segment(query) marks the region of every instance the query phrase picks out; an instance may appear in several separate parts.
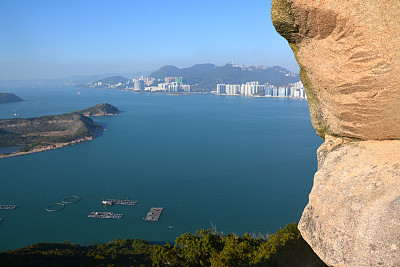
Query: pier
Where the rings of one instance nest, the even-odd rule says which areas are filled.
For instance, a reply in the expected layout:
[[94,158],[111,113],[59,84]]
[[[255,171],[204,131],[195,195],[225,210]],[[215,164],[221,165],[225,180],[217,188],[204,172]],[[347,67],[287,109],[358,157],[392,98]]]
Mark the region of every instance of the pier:
[[12,210],[18,207],[18,205],[0,205],[0,210]]
[[127,200],[129,199],[125,200],[111,199],[106,199],[102,201],[103,206],[104,205],[124,205],[133,206],[137,204],[138,202],[139,201]]
[[88,216],[88,218],[93,218],[110,219],[121,219],[123,216],[123,214],[116,214],[109,212],[91,212]]
[[146,216],[145,221],[158,221],[160,217],[163,210],[163,208],[153,208],[155,207],[151,208],[147,215]]

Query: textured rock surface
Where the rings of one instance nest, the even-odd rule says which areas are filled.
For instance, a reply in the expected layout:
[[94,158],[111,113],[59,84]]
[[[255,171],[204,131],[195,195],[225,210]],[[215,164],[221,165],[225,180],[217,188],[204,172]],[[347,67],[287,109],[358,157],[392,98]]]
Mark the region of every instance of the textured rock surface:
[[275,27],[280,34],[287,39],[301,68],[300,75],[307,92],[313,125],[317,132],[325,141],[318,151],[319,164],[309,202],[298,225],[302,235],[324,262],[332,266],[400,266],[400,139],[400,76],[400,0],[272,0],[272,19]]
[[400,139],[400,18],[400,0],[273,0],[272,19],[277,31],[288,40],[301,67],[302,80],[306,87],[310,102],[310,110],[314,126],[319,134],[324,138],[325,133],[338,136],[343,136],[365,140],[376,139]]
[[319,169],[314,178],[314,186],[310,195],[310,201],[303,213],[300,228],[302,234],[317,254],[328,264],[334,266],[400,266],[400,141],[364,141],[347,143],[338,146],[322,145],[319,151]]

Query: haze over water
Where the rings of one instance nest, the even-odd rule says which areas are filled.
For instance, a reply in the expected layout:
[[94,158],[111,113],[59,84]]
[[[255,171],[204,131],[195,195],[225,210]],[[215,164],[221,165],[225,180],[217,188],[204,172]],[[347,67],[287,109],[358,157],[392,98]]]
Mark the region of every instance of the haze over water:
[[[0,160],[0,204],[19,204],[18,208],[12,211],[0,211],[0,218],[5,219],[0,225],[0,251],[20,247],[39,242],[59,242],[67,240],[81,244],[106,242],[118,238],[138,238],[150,241],[174,241],[176,237],[186,232],[211,227],[210,220],[221,232],[250,233],[272,233],[289,223],[298,221],[307,202],[317,164],[315,151],[322,141],[316,134],[310,123],[307,101],[281,98],[218,97],[213,95],[171,96],[160,94],[134,94],[130,92],[88,89],[77,95],[78,90],[73,88],[45,88],[11,90],[26,101],[0,105],[0,118],[12,118],[14,113],[20,113],[22,117],[28,117],[69,112],[104,102],[114,105],[124,112],[115,116],[92,118],[107,128],[98,139],[56,150]],[[46,212],[46,206],[58,202],[69,195],[79,195],[82,201],[67,206],[60,212]],[[125,214],[122,220],[91,219],[86,216],[92,211],[108,211]],[[100,202],[104,198],[130,199],[140,201],[136,206],[119,206],[103,207]],[[159,222],[146,222],[142,220],[151,207],[165,207]]]

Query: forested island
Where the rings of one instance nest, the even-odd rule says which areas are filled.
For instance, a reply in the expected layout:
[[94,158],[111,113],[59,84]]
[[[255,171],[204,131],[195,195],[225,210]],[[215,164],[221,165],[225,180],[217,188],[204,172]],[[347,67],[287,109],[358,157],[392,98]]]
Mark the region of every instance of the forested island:
[[106,103],[102,103],[86,109],[58,115],[52,115],[30,118],[22,118],[6,119],[0,120],[0,146],[21,146],[17,153],[6,153],[0,154],[0,158],[30,153],[38,152],[63,147],[72,144],[96,138],[99,131],[103,130],[103,127],[92,120],[87,116],[95,116],[114,115],[120,112],[116,107]]
[[168,243],[163,245],[150,243],[139,239],[121,239],[104,244],[81,246],[67,241],[62,243],[41,243],[14,250],[6,251],[0,254],[0,266],[7,266],[207,266],[218,267],[241,266],[298,266],[321,267],[325,265],[302,238],[296,224],[289,224],[284,228],[279,230],[267,238],[253,237],[247,234],[240,236],[233,234],[224,235],[211,230],[202,230],[194,234],[186,233],[177,238],[174,245]]
[[23,101],[22,99],[14,94],[10,93],[0,93],[0,104],[4,103],[8,103],[17,102]]

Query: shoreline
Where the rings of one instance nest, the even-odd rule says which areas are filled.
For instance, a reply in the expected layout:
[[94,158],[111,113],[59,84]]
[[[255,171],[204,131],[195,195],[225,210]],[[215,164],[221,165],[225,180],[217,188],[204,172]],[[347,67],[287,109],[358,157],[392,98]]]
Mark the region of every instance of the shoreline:
[[37,147],[39,148],[33,148],[32,150],[25,152],[20,152],[18,151],[14,153],[11,153],[7,155],[0,154],[0,159],[6,158],[31,154],[46,151],[53,150],[72,145],[83,142],[89,141],[94,139],[94,137],[90,136],[91,137],[86,137],[77,139],[69,142],[63,143],[57,143],[52,145]]

